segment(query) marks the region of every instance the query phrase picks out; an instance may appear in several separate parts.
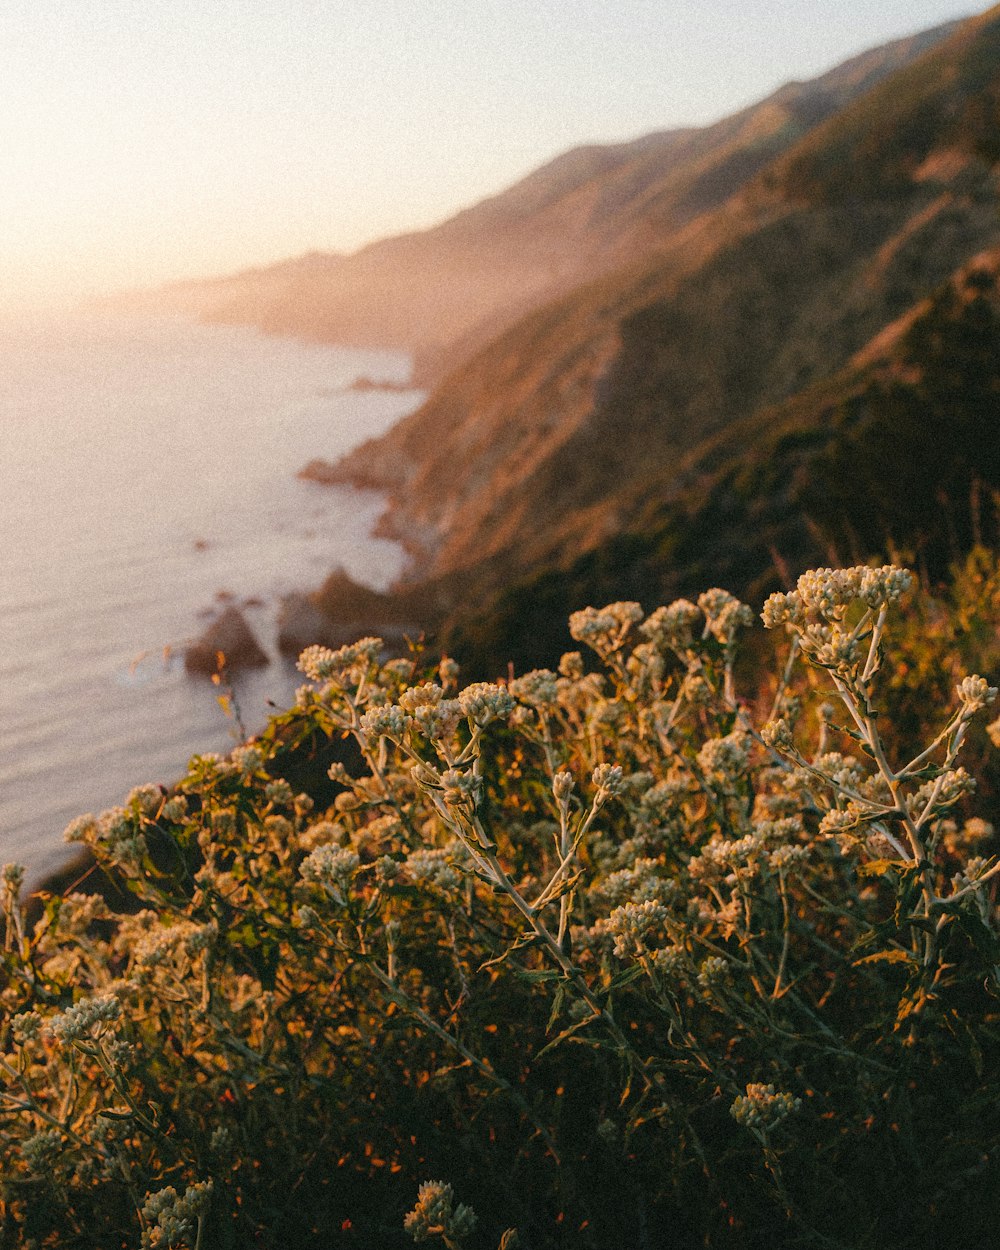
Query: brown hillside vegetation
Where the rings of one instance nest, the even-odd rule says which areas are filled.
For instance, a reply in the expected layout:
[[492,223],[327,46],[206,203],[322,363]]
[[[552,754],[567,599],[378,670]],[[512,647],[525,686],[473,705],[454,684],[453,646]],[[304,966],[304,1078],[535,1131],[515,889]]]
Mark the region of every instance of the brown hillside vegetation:
[[[503,565],[505,579],[598,546],[626,526],[635,500],[663,495],[680,460],[733,425],[838,375],[893,323],[908,316],[979,252],[1000,244],[996,165],[997,95],[1000,78],[1000,15],[992,9],[807,136],[719,205],[689,220],[652,259],[605,277],[532,314],[451,375],[421,410],[384,438],[360,449],[342,464],[343,473],[392,490],[389,526],[418,547],[417,575],[439,577],[483,567],[483,559]],[[855,146],[870,176],[845,178]]]

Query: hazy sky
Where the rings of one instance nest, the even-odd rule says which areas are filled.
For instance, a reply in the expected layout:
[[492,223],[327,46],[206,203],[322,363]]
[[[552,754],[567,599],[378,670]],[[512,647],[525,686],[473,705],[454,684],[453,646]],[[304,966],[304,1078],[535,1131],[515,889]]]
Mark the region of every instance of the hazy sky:
[[340,0],[0,0],[0,305],[224,272],[318,248],[351,250],[372,238],[426,226],[503,187],[561,151],[581,142],[626,140],[655,129],[713,120],[766,94],[789,78],[809,78],[860,50],[985,7],[955,0]]

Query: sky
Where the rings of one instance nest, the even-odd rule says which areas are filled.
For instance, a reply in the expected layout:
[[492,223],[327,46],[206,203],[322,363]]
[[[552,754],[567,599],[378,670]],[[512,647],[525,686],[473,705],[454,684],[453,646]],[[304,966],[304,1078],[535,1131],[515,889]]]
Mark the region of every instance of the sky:
[[41,305],[179,279],[217,275],[318,249],[350,251],[373,239],[428,226],[498,190],[573,145],[624,140],[672,126],[708,123],[760,98],[788,80],[810,78],[861,50],[982,9],[974,0],[630,0],[128,0],[0,0],[0,308]]

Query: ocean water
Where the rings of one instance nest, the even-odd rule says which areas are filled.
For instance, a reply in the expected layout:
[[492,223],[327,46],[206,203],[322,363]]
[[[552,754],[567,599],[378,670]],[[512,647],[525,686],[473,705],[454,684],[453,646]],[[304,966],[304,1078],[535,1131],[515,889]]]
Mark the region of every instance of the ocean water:
[[332,458],[389,427],[419,402],[418,392],[348,390],[355,377],[405,383],[410,361],[397,353],[356,351],[267,338],[245,328],[203,326],[181,319],[138,318],[101,314],[0,324],[0,861],[17,859],[36,873],[66,857],[61,833],[72,816],[112,806],[141,781],[171,782],[193,752],[230,749],[237,733],[220,708],[212,684],[184,674],[183,648],[227,601],[240,606],[273,663],[238,681],[237,692],[247,729],[261,728],[271,703],[287,707],[302,677],[275,651],[276,611],[281,594],[314,587],[337,565],[368,585],[384,589],[404,565],[399,546],[370,536],[383,502],[377,495],[302,481],[295,474],[312,457]]

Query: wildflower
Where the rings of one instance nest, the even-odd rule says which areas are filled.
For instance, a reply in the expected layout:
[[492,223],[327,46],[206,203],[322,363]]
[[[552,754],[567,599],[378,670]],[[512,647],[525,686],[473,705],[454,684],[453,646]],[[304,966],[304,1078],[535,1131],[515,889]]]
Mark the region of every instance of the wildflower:
[[121,1006],[117,997],[110,995],[104,995],[84,999],[48,1021],[46,1030],[52,1037],[65,1042],[74,1043],[89,1038],[93,1029],[103,1033],[103,1026],[115,1021],[121,1016]]
[[582,656],[578,651],[564,653],[561,657],[558,668],[559,674],[569,680],[578,680],[583,677],[584,671]]
[[286,817],[276,814],[266,816],[263,822],[264,831],[280,842],[287,842],[294,834],[294,826]]
[[414,724],[423,737],[432,742],[446,742],[453,737],[463,714],[462,706],[457,699],[444,699],[436,704],[424,704],[414,709]]
[[845,809],[832,809],[826,813],[820,821],[819,832],[821,836],[836,836],[848,831],[858,828],[861,823],[861,810],[855,803],[850,802]]
[[231,759],[244,777],[248,777],[254,772],[262,767],[264,759],[263,754],[258,747],[250,745],[243,745],[234,749],[231,754]]
[[620,765],[610,765],[604,762],[595,768],[592,775],[592,780],[598,792],[596,798],[600,801],[607,797],[613,797],[621,794],[624,787],[623,770]]
[[456,660],[446,656],[441,659],[438,671],[439,678],[443,686],[447,687],[456,685],[460,674],[460,667]]
[[445,890],[453,889],[460,884],[461,878],[459,873],[450,861],[450,851],[446,848],[426,848],[415,851],[408,856],[405,862],[405,867],[408,874],[415,882]]
[[754,617],[752,610],[726,591],[719,589],[712,589],[699,596],[698,603],[706,618],[706,628],[723,646],[731,646],[735,641],[738,629],[752,626]]
[[134,788],[127,797],[126,806],[130,808],[137,808],[141,815],[150,818],[156,815],[162,803],[163,794],[159,786],[151,784],[146,784]]
[[444,801],[450,806],[462,806],[470,803],[474,806],[478,799],[481,786],[480,779],[471,772],[464,772],[454,769],[449,769],[441,774],[440,785],[443,790]]
[[907,797],[907,807],[913,815],[919,814],[927,804],[933,800],[933,811],[939,811],[958,802],[964,797],[974,792],[977,783],[964,767],[944,771],[936,780],[925,782],[914,795]]
[[652,953],[651,960],[653,967],[662,977],[672,980],[680,980],[686,970],[687,964],[686,954],[683,948],[678,946],[670,946],[658,950]]
[[337,895],[348,889],[360,865],[360,859],[356,852],[338,846],[324,845],[312,851],[303,862],[300,868],[300,874],[304,880],[318,883]]
[[184,819],[188,810],[188,801],[186,796],[182,794],[173,796],[164,803],[160,814],[163,819],[170,822],[178,822]]
[[15,1040],[22,1044],[37,1038],[41,1031],[43,1022],[41,1016],[35,1011],[27,1011],[15,1015],[11,1021],[11,1025]]
[[720,738],[707,740],[698,752],[698,764],[709,779],[726,784],[733,784],[743,773],[748,762],[750,740],[746,734],[737,731]]
[[383,705],[369,708],[360,719],[361,732],[367,737],[374,738],[386,736],[396,740],[400,739],[412,722],[412,718],[401,707],[394,705]]
[[663,904],[650,900],[640,903],[628,903],[614,909],[605,921],[599,921],[596,927],[600,932],[609,934],[614,940],[614,953],[619,958],[636,957],[645,950],[645,938],[654,930],[661,926],[668,914]]
[[298,668],[314,681],[323,682],[340,676],[360,663],[369,664],[377,658],[384,645],[380,638],[366,637],[355,643],[342,647],[336,651],[320,646],[312,646],[303,651],[299,657]]
[[639,632],[651,642],[661,646],[667,646],[676,651],[683,651],[691,647],[694,642],[693,626],[701,619],[701,613],[697,607],[686,599],[678,599],[668,606],[662,606],[656,609],[639,628]]
[[420,1186],[416,1206],[404,1217],[404,1228],[417,1243],[435,1237],[440,1237],[450,1242],[460,1241],[469,1235],[477,1222],[475,1214],[471,1208],[464,1204],[455,1205],[452,1185],[438,1181],[427,1181]]
[[801,1100],[785,1092],[777,1093],[773,1084],[747,1083],[746,1094],[737,1096],[731,1106],[730,1113],[737,1122],[748,1128],[766,1131],[772,1129],[801,1106]]
[[728,960],[720,956],[710,956],[701,963],[697,975],[697,980],[702,989],[710,991],[727,983],[730,978],[730,966]]
[[376,860],[375,867],[376,882],[382,886],[390,884],[397,879],[400,873],[401,865],[397,860],[388,855],[382,855]]
[[409,713],[415,712],[417,708],[436,706],[441,701],[444,692],[441,686],[431,682],[427,682],[420,685],[408,688],[399,695],[399,706]]
[[476,683],[465,688],[457,697],[463,712],[476,726],[484,727],[493,720],[506,718],[514,708],[515,702],[507,690],[493,683]]
[[29,1171],[34,1175],[40,1177],[48,1175],[57,1163],[63,1148],[63,1134],[57,1130],[49,1129],[37,1133],[23,1141],[20,1148],[22,1157]]
[[761,615],[765,628],[775,628],[782,624],[798,625],[804,619],[802,601],[798,593],[794,591],[790,593],[773,593],[765,602]]
[[514,680],[510,685],[510,690],[513,695],[533,707],[544,708],[553,705],[556,701],[558,693],[557,675],[547,669],[533,670]]
[[970,716],[993,702],[996,698],[998,691],[996,687],[990,687],[984,678],[974,674],[963,679],[956,688],[957,693],[965,715]]
[[801,845],[786,844],[778,847],[769,854],[768,861],[771,868],[776,871],[787,873],[801,867],[808,858],[808,847]]
[[97,834],[97,819],[91,812],[74,818],[66,827],[62,838],[67,842],[81,842],[89,840]]
[[571,772],[561,771],[555,774],[552,781],[553,796],[560,805],[567,805],[574,786],[574,780]]
[[179,1195],[174,1187],[170,1186],[146,1197],[141,1213],[146,1223],[142,1238],[142,1250],[165,1250],[169,1247],[178,1247],[194,1238],[198,1222],[208,1213],[213,1184],[209,1181],[196,1183],[187,1187],[183,1195]]
[[290,806],[295,802],[291,787],[285,779],[278,779],[269,783],[265,789],[265,798],[269,803],[280,806]]
[[791,730],[786,719],[771,720],[765,723],[759,731],[764,744],[775,750],[790,752],[794,750],[794,744]]
[[594,888],[600,895],[616,905],[628,902],[642,903],[650,900],[664,903],[672,901],[678,894],[679,888],[673,880],[659,875],[661,866],[658,860],[646,857],[637,859],[629,866],[613,872]]
[[570,634],[575,640],[584,642],[603,658],[607,658],[620,648],[632,625],[643,619],[640,604],[630,601],[613,603],[600,610],[588,607],[573,613],[569,619]]

